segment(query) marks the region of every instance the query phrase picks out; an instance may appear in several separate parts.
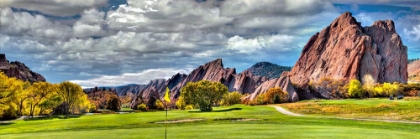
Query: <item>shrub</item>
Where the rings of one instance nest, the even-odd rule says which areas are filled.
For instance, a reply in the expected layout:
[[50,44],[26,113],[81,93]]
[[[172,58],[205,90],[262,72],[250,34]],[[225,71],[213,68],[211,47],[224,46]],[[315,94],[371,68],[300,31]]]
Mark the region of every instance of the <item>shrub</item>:
[[231,92],[233,93],[224,94],[222,98],[221,104],[224,105],[230,105],[239,104],[241,103],[241,99],[242,95],[238,92]]
[[155,103],[156,108],[159,110],[164,110],[165,108],[163,103],[159,100],[158,99]]
[[374,87],[376,83],[376,82],[370,74],[365,74],[362,80],[363,82],[363,89],[368,93],[369,97],[375,97],[376,93],[375,92]]
[[265,100],[265,98],[264,94],[260,94],[250,102],[251,104],[249,105],[263,105],[267,103]]
[[148,111],[148,109],[146,105],[147,104],[142,103],[138,105],[137,108],[139,110],[144,111]]
[[332,98],[344,98],[348,97],[347,94],[347,90],[348,86],[346,86],[346,80],[342,79],[335,79],[328,77],[322,77],[316,82],[311,81],[309,84],[310,89],[311,89],[314,91],[319,91],[320,89],[325,90],[329,92]]
[[348,93],[350,97],[357,97],[362,98],[365,94],[363,88],[362,90],[362,86],[360,82],[361,81],[359,81],[356,79],[352,79],[349,84]]
[[186,106],[186,102],[185,102],[183,97],[181,95],[176,102],[176,105],[178,109],[184,110]]
[[185,110],[193,110],[194,108],[194,106],[190,104],[191,105],[186,105],[185,108]]
[[264,102],[269,103],[267,104],[272,104],[283,103],[288,101],[289,97],[288,93],[283,91],[281,88],[272,88],[268,90],[264,95]]

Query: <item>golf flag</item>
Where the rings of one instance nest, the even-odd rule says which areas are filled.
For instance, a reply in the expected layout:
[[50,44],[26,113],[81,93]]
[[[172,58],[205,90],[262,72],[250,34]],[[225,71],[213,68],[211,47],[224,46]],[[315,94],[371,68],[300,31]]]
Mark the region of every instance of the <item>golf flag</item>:
[[164,98],[164,99],[166,102],[170,102],[169,92],[170,92],[169,88],[167,86],[166,91]]

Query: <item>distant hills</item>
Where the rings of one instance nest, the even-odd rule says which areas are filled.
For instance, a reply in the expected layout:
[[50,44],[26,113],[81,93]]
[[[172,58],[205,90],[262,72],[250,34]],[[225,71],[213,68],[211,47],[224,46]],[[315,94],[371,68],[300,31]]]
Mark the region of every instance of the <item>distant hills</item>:
[[260,62],[253,65],[253,66],[245,70],[251,72],[253,75],[258,76],[264,76],[270,78],[268,79],[279,78],[283,71],[290,71],[292,67],[286,66],[282,66],[268,62]]

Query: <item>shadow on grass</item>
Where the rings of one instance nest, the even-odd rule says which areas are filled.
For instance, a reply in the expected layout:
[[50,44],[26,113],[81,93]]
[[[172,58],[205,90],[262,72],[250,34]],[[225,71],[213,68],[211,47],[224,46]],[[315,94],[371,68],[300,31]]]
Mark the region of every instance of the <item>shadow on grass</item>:
[[[227,112],[237,110],[242,110],[242,108],[230,108],[228,109],[223,109],[219,110],[207,111],[210,112]],[[189,111],[189,113],[206,113],[206,110],[205,112],[199,111]]]
[[8,125],[11,125],[15,123],[12,122],[7,122],[3,123],[0,123],[0,126],[6,125],[4,126]]
[[64,115],[56,115],[52,116],[45,116],[39,117],[25,118],[24,121],[30,121],[41,120],[45,120],[60,119],[69,119],[78,118],[82,116],[83,115],[70,115],[68,116]]

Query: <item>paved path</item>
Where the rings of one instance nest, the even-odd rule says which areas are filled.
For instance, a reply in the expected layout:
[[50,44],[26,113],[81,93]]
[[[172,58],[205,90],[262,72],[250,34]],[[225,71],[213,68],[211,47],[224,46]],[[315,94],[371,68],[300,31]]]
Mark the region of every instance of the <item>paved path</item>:
[[272,106],[276,108],[276,110],[280,112],[281,113],[286,114],[284,115],[297,116],[302,116],[304,115],[297,114],[289,111],[281,107],[277,106]]
[[[336,117],[322,117],[325,118],[329,118],[340,119],[349,120],[366,121],[371,121],[384,122],[401,123],[420,124],[420,122],[412,121],[406,121],[390,120],[383,120],[369,119],[353,118]],[[294,113],[283,108],[279,106],[272,106],[275,107],[277,111],[286,115],[295,116],[305,116],[303,115]]]

